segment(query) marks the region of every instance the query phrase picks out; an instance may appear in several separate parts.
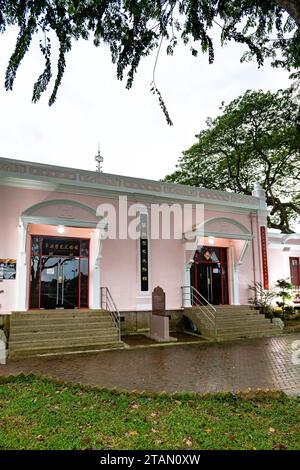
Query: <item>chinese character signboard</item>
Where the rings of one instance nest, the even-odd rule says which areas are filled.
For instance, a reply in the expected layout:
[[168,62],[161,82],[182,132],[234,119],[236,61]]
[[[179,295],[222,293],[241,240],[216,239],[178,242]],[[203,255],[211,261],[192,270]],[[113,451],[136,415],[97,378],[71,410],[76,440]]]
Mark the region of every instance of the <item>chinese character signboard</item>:
[[261,236],[261,240],[262,258],[263,278],[263,284],[265,289],[269,289],[268,265],[267,252],[266,227],[262,226],[260,228]]
[[147,218],[147,214],[141,214],[140,217],[140,259],[141,281],[141,291],[148,291],[149,287],[148,266],[148,235]]
[[0,279],[3,280],[12,280],[16,279],[16,260],[14,259],[0,259]]
[[57,256],[55,255],[68,256],[79,256],[80,252],[80,242],[76,239],[72,240],[72,239],[66,241],[66,240],[56,238],[50,239],[44,238],[42,244],[42,252],[44,255]]

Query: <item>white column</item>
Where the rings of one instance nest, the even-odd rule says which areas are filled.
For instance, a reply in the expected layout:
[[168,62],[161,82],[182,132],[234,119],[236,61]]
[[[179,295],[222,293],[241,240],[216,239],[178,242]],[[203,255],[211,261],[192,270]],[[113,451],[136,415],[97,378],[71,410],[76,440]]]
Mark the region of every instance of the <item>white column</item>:
[[282,278],[286,279],[290,279],[291,275],[290,270],[290,262],[289,258],[293,256],[293,255],[290,250],[289,251],[285,251],[283,252],[284,256],[283,257],[284,261],[281,267],[282,271]]
[[19,253],[17,263],[17,287],[16,306],[16,310],[21,311],[26,311],[26,301],[27,279],[27,275],[26,277],[27,271],[26,249],[27,231],[27,225],[20,219],[18,228],[19,234]]
[[101,246],[100,248],[101,241],[99,231],[95,230],[92,235],[90,243],[90,308],[95,309],[100,309],[100,260],[101,252],[100,253]]
[[232,242],[230,244],[230,255],[231,275],[231,304],[235,305],[239,305],[239,282],[238,269],[238,265],[236,265],[235,260],[234,246]]
[[240,304],[239,299],[239,282],[238,267],[236,267],[233,271],[233,305],[238,305]]
[[191,262],[186,265],[185,264],[184,275],[184,286],[185,286],[183,298],[183,307],[191,307],[192,305],[191,301],[190,282],[190,269],[192,264]]
[[90,308],[95,309],[101,308],[100,292],[101,282],[101,263],[103,243],[107,230],[107,222],[99,222],[97,227],[94,231],[91,239],[90,248]]

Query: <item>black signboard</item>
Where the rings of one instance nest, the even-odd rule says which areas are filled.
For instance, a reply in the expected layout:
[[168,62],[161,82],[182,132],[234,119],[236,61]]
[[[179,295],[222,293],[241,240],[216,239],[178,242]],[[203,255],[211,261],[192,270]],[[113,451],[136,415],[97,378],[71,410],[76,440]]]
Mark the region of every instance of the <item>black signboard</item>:
[[89,257],[89,239],[76,239],[65,237],[52,237],[32,236],[32,245],[31,252],[32,256],[39,256],[44,255],[52,256],[56,256],[79,257],[77,256],[85,257]]
[[44,238],[42,242],[42,255],[59,256],[79,256],[80,252],[80,240],[76,239],[62,238]]
[[149,290],[148,269],[148,241],[147,239],[143,239],[142,241],[141,239],[141,257],[140,255],[141,261],[141,291],[147,291]]
[[141,281],[141,291],[149,291],[149,277],[148,273],[149,269],[148,264],[148,246],[147,214],[141,214],[140,217],[140,259]]
[[3,280],[12,280],[16,279],[16,260],[14,259],[0,259],[0,279]]

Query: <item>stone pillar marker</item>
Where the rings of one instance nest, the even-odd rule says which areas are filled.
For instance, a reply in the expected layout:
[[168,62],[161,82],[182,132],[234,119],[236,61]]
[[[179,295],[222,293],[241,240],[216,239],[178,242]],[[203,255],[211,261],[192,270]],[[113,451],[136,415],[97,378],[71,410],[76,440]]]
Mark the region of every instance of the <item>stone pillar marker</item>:
[[166,342],[177,341],[177,338],[170,337],[169,332],[169,317],[166,313],[165,304],[165,293],[161,287],[157,286],[152,293],[152,312],[150,315],[150,330],[149,337],[159,342]]

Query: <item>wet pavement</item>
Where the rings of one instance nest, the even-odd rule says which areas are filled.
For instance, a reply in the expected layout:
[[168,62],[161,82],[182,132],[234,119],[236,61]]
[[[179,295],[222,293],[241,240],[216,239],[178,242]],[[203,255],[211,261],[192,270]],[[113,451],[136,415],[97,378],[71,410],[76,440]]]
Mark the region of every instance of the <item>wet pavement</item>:
[[[148,346],[152,345],[157,347],[162,345],[163,343],[159,343],[153,339],[144,334],[136,334],[132,335],[127,335],[122,337],[122,339],[128,346],[133,347],[138,346],[136,347]],[[176,338],[178,343],[202,343],[206,340],[204,338],[198,335],[194,334],[181,333],[177,332],[172,332],[170,337]],[[166,344],[171,343],[168,341],[163,342]]]
[[[11,361],[5,366],[0,366],[0,375],[24,373],[36,373],[68,382],[79,383],[86,385],[133,390],[158,391],[194,391],[203,393],[207,392],[232,391],[261,388],[280,389],[291,395],[300,394],[300,364],[295,364],[295,356],[300,363],[300,333],[277,337],[255,339],[218,343],[190,344],[166,346],[144,349],[121,350],[75,355],[30,358]],[[298,354],[294,353],[298,346]]]

